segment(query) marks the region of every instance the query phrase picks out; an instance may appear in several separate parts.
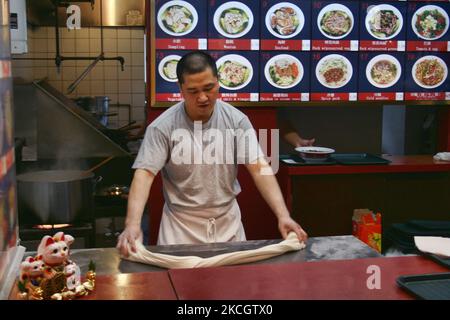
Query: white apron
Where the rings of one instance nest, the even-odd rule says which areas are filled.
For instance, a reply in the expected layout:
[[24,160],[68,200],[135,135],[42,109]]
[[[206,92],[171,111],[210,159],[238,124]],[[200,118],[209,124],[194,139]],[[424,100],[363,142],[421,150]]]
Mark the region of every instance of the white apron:
[[241,214],[236,198],[230,204],[224,207],[191,210],[171,208],[165,203],[163,209],[157,244],[160,245],[185,244],[194,244],[235,241],[246,241],[245,232],[241,220]]

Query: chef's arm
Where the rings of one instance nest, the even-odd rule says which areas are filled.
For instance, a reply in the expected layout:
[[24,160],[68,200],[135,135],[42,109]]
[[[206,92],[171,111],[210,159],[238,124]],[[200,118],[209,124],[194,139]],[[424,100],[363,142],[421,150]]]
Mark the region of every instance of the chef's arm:
[[311,146],[315,143],[315,139],[306,139],[302,138],[291,124],[289,121],[280,121],[279,127],[280,129],[280,135],[284,140],[295,148],[298,147],[307,146]]
[[281,234],[285,239],[290,231],[294,231],[297,235],[300,241],[306,241],[307,235],[300,225],[291,218],[283,197],[278,183],[270,166],[264,158],[260,158],[256,163],[248,164],[246,166],[255,183],[256,186],[262,196],[274,213],[278,220],[278,227]]
[[129,193],[128,200],[127,214],[125,222],[125,229],[119,237],[117,247],[122,255],[128,256],[128,251],[127,244],[129,244],[133,252],[136,252],[135,240],[142,240],[141,220],[148,198],[151,186],[154,180],[154,174],[147,170],[141,169],[137,169],[134,174]]

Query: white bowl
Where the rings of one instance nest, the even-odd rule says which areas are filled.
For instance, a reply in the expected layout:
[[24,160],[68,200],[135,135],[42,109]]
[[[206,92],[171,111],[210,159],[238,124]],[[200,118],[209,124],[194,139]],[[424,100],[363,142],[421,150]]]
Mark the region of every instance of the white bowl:
[[[249,7],[241,2],[235,1],[231,1],[225,3],[218,7],[214,14],[213,19],[214,26],[219,33],[225,37],[230,38],[239,38],[243,36],[249,32],[253,25],[254,19],[253,14]],[[245,29],[238,33],[232,34],[227,32],[221,27],[220,22],[220,17],[222,13],[227,10],[232,8],[236,8],[245,12],[248,17],[248,23]]]
[[299,152],[300,156],[301,157],[305,160],[310,161],[326,161],[329,157],[329,156],[335,152],[335,150],[330,148],[320,147],[310,146],[306,146],[308,147],[298,147],[294,149],[298,152]]
[[[425,5],[414,12],[413,16],[411,20],[412,26],[412,28],[415,34],[420,38],[426,40],[435,40],[440,38],[444,35],[445,35],[448,29],[449,25],[449,17],[447,13],[441,7],[434,5]],[[426,10],[438,10],[440,14],[442,14],[444,17],[446,21],[446,25],[444,31],[439,36],[431,38],[426,37],[420,34],[417,30],[415,24],[416,26],[417,19],[417,15],[422,13],[422,12]]]
[[[285,89],[291,88],[295,86],[302,80],[304,73],[304,69],[302,63],[295,57],[291,55],[287,54],[281,54],[273,57],[267,62],[264,69],[264,73],[265,77],[270,84],[276,88]],[[277,61],[281,59],[286,59],[290,61],[291,62],[296,64],[299,70],[299,75],[291,84],[284,86],[276,84],[273,80],[270,75],[270,67]]]
[[[392,39],[393,38],[398,35],[398,34],[401,30],[403,26],[403,18],[401,12],[395,7],[391,5],[387,4],[382,4],[380,5],[370,6],[365,19],[365,26],[367,30],[370,35],[377,39],[384,40]],[[394,13],[398,18],[399,25],[397,29],[394,33],[387,37],[379,36],[373,33],[370,27],[370,21],[373,16],[379,11],[381,11],[382,10],[390,10],[394,12]]]
[[161,60],[158,66],[158,70],[161,77],[165,80],[169,82],[176,82],[179,80],[176,78],[169,78],[164,72],[164,66],[167,62],[171,60],[175,60],[179,61],[181,58],[181,56],[177,55],[168,55]]
[[[353,72],[352,64],[350,62],[345,56],[337,54],[331,54],[324,56],[318,63],[316,67],[315,73],[318,80],[322,85],[328,88],[334,89],[343,87],[344,86],[349,82],[352,76]],[[322,77],[320,74],[320,69],[322,65],[328,61],[328,59],[342,59],[344,63],[345,63],[347,67],[347,71],[346,78],[344,82],[337,85],[331,85],[327,83],[326,82]]]
[[[292,3],[288,2],[282,2],[274,5],[269,9],[266,15],[265,20],[266,27],[271,34],[278,38],[285,39],[291,38],[296,36],[303,29],[305,21],[304,15],[302,11],[299,7]],[[293,9],[297,15],[297,16],[299,20],[299,24],[293,33],[286,35],[282,35],[273,30],[271,26],[271,18],[275,11],[283,7],[289,7]]]
[[231,61],[236,62],[243,65],[248,68],[249,71],[249,75],[247,79],[241,84],[235,87],[229,87],[223,84],[220,80],[220,75],[218,75],[219,77],[219,82],[220,86],[226,89],[231,90],[238,90],[243,88],[248,85],[248,83],[252,80],[253,74],[253,68],[251,64],[248,59],[240,55],[234,54],[231,54],[223,56],[216,61],[216,65],[219,73],[219,71],[220,67],[227,61]]
[[[369,62],[366,68],[366,77],[371,85],[372,85],[378,88],[388,88],[392,86],[396,83],[397,83],[400,78],[402,71],[401,65],[399,61],[393,56],[388,54],[381,54],[372,58]],[[380,84],[374,81],[371,76],[371,70],[374,65],[381,60],[388,60],[393,63],[394,63],[397,69],[397,73],[395,78],[390,82],[385,84]]]
[[[341,39],[347,36],[352,30],[354,26],[355,22],[354,17],[350,9],[342,4],[333,3],[326,6],[319,12],[317,20],[318,28],[321,33],[326,37],[332,39]],[[328,34],[322,30],[321,25],[321,21],[323,17],[327,12],[331,11],[335,11],[336,10],[342,11],[344,12],[350,17],[351,21],[351,26],[348,31],[344,34],[339,36],[333,36]]]
[[[446,63],[439,57],[432,55],[428,55],[422,57],[415,62],[412,69],[412,76],[417,85],[418,85],[423,88],[428,89],[432,89],[438,87],[443,84],[446,80],[447,79],[448,71]],[[417,79],[415,75],[418,64],[424,60],[426,59],[435,59],[443,66],[444,70],[444,75],[442,81],[434,85],[430,86],[426,85],[422,83]]]
[[[157,20],[158,24],[163,31],[168,34],[174,36],[182,36],[188,34],[194,30],[198,22],[198,14],[195,8],[189,3],[185,1],[170,1],[161,6],[161,7],[157,14]],[[193,20],[190,27],[182,32],[177,33],[172,30],[168,29],[164,24],[162,18],[163,13],[170,7],[175,5],[180,6],[181,6],[185,8],[192,14]]]

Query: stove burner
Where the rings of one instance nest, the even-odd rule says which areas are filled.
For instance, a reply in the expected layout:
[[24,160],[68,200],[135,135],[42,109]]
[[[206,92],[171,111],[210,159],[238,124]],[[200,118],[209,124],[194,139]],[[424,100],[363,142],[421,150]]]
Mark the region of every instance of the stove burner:
[[36,225],[32,227],[32,229],[49,230],[56,229],[60,229],[67,228],[72,226],[74,225],[68,224],[44,224],[42,225]]

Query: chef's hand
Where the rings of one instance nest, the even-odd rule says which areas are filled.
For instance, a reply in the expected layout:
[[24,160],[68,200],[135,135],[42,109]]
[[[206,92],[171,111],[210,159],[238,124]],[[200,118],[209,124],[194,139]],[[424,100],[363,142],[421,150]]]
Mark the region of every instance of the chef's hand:
[[303,230],[301,226],[290,217],[283,217],[279,219],[278,224],[279,230],[283,238],[286,239],[289,232],[293,231],[294,232],[295,232],[299,240],[299,241],[307,243],[306,242],[308,237],[307,233]]
[[296,143],[296,147],[300,147],[313,146],[315,142],[315,138],[311,139],[304,139],[300,137],[299,136],[299,140]]
[[123,232],[119,235],[118,240],[117,246],[116,247],[119,251],[122,256],[128,257],[129,254],[128,249],[128,245],[129,245],[132,252],[136,252],[136,249],[135,240],[142,241],[143,238],[143,234],[140,225],[130,225],[125,228]]

